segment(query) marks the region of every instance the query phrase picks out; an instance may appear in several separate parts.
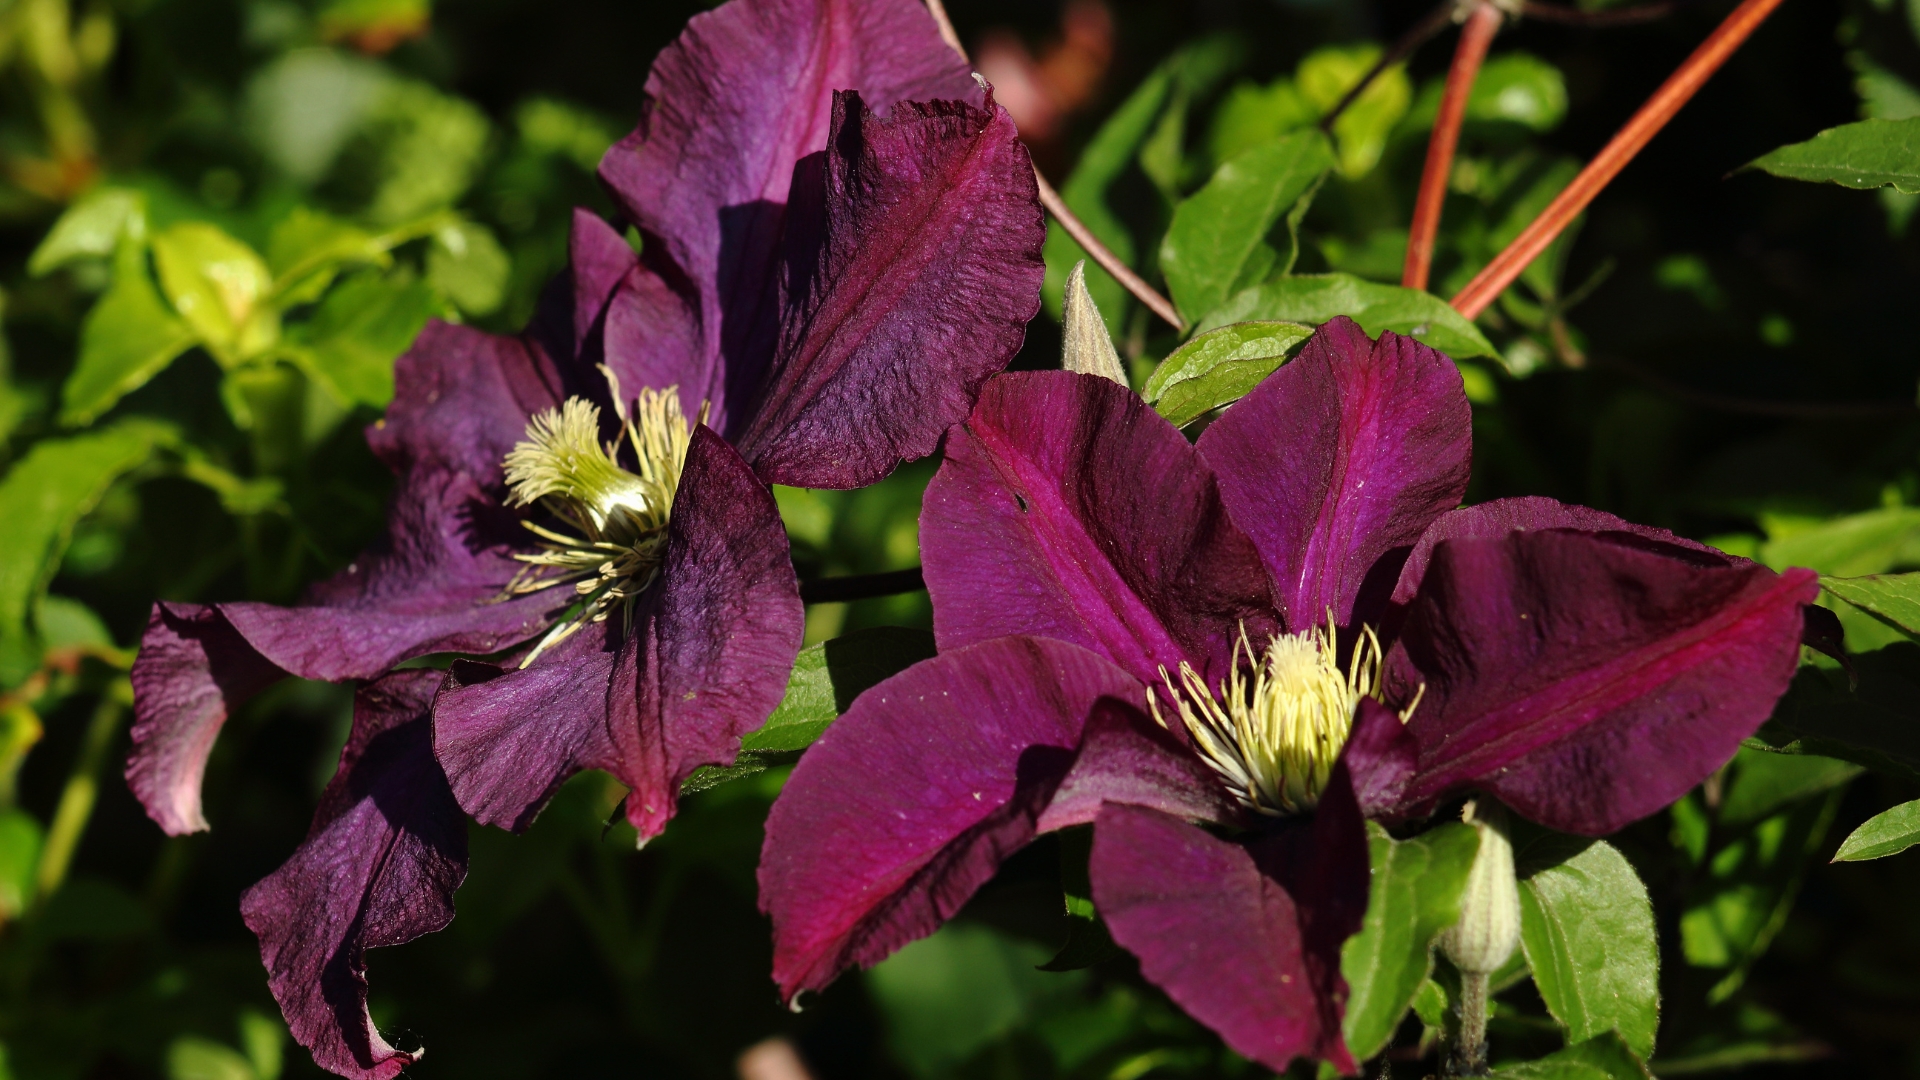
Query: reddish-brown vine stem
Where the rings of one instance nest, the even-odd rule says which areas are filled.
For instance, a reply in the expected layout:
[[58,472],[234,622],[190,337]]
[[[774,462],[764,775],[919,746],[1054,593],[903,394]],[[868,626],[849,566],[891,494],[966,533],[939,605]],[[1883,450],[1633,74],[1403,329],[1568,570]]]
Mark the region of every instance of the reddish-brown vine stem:
[[1465,111],[1479,71],[1504,18],[1500,9],[1487,0],[1481,0],[1466,20],[1446,80],[1431,136],[1412,218],[1401,285],[1422,291],[1427,287],[1433,251]]
[[[1184,329],[1185,323],[1174,304],[1151,286],[1105,245],[1073,212],[1036,166],[1034,172],[1041,204],[1091,258],[1151,311],[1176,329]],[[966,61],[969,57],[940,0],[926,0],[927,7],[943,40]]]
[[1744,0],[1666,81],[1587,166],[1532,223],[1449,302],[1469,319],[1477,317],[1575,218],[1725,62],[1783,0]]

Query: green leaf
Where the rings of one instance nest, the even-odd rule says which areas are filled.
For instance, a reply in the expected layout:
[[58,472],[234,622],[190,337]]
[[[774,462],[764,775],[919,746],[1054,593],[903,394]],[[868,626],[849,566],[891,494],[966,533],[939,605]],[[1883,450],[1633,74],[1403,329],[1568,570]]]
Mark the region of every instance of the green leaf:
[[1342,949],[1342,971],[1351,989],[1344,1017],[1344,1036],[1356,1060],[1368,1060],[1380,1051],[1393,1034],[1432,969],[1431,946],[1436,936],[1459,920],[1461,896],[1479,841],[1476,830],[1455,821],[1406,841],[1394,841],[1379,825],[1368,823],[1372,875],[1369,900],[1362,929]]
[[465,313],[476,316],[489,314],[498,309],[504,297],[511,266],[509,257],[491,231],[484,226],[468,221],[454,221],[434,231],[427,257],[427,283],[447,297]]
[[1757,738],[1766,746],[1790,754],[1817,754],[1854,762],[1893,776],[1920,782],[1920,647],[1903,643],[1853,658],[1858,689],[1847,689],[1845,677],[1810,665],[1801,669]]
[[349,145],[335,174],[372,178],[372,188],[364,213],[369,220],[389,226],[453,205],[465,194],[476,176],[490,136],[490,126],[485,114],[467,100],[445,94],[425,83],[397,82],[388,85],[369,109],[362,131]]
[[1920,193],[1920,117],[1898,120],[1869,119],[1823,131],[1807,141],[1780,147],[1748,165],[1779,177],[1816,182],[1829,182],[1856,189],[1871,189],[1890,185],[1904,194]]
[[1770,517],[1761,518],[1770,538],[1760,548],[1758,560],[1777,570],[1796,565],[1843,578],[1881,574],[1906,564],[1920,564],[1920,508],[1889,507],[1827,520],[1804,520]]
[[[1247,151],[1220,166],[1206,185],[1177,207],[1160,251],[1162,269],[1177,306],[1190,318],[1214,310],[1237,288],[1256,283],[1273,260],[1264,238],[1290,207],[1308,191],[1332,165],[1332,147],[1318,130],[1307,130]],[[1265,264],[1256,266],[1255,253],[1265,247],[1268,253]]]
[[44,838],[42,827],[36,819],[21,809],[0,810],[0,921],[11,921],[24,911],[34,892],[34,877]]
[[123,239],[138,244],[144,243],[146,230],[146,196],[136,190],[103,186],[94,189],[64,212],[29,258],[27,265],[30,276],[40,277],[80,259],[111,257],[118,250]]
[[208,1039],[190,1035],[177,1037],[169,1047],[167,1056],[168,1080],[260,1080],[249,1060],[228,1046]]
[[1184,426],[1213,409],[1226,405],[1246,395],[1313,334],[1313,328],[1292,322],[1250,322],[1229,325],[1198,336],[1179,348],[1157,367],[1141,392],[1174,426]]
[[1639,1054],[1616,1032],[1609,1031],[1578,1043],[1536,1061],[1502,1067],[1489,1074],[1489,1080],[1652,1080],[1650,1072]]
[[274,302],[283,309],[319,300],[343,265],[368,264],[385,268],[391,261],[383,244],[363,229],[304,206],[296,207],[275,226],[268,245],[267,261],[275,282]]
[[71,426],[86,425],[113,407],[122,397],[148,382],[194,343],[194,332],[163,301],[148,270],[145,249],[130,242],[120,249],[112,285],[82,321],[78,360],[62,389],[61,424]]
[[1421,291],[1366,281],[1348,274],[1333,273],[1280,278],[1242,290],[1199,321],[1196,334],[1230,324],[1258,320],[1277,320],[1317,325],[1341,314],[1351,317],[1373,336],[1387,329],[1412,336],[1458,360],[1476,356],[1498,357],[1480,330],[1439,298]]
[[1533,872],[1521,881],[1522,944],[1538,990],[1552,1015],[1565,1027],[1569,1043],[1580,1043],[1613,1030],[1640,1056],[1652,1053],[1659,1018],[1658,947],[1652,911],[1645,888],[1624,856],[1602,840],[1552,867]]
[[[1822,577],[1820,582],[1827,595],[1910,638],[1920,638],[1920,572],[1850,578]],[[1853,626],[1848,624],[1848,644],[1855,651],[1864,651],[1854,639]]]
[[[1384,71],[1335,121],[1332,131],[1338,148],[1336,162],[1341,175],[1354,180],[1370,172],[1381,158],[1394,127],[1408,111],[1412,98],[1412,87],[1403,66],[1396,64]],[[1379,45],[1325,46],[1306,57],[1297,68],[1295,80],[1303,96],[1324,116],[1372,67],[1383,53]]]
[[1322,113],[1302,94],[1291,77],[1284,77],[1265,87],[1243,81],[1229,90],[1215,111],[1208,138],[1212,161],[1222,163],[1245,151],[1279,138],[1291,131],[1312,125]]
[[1738,827],[1757,822],[1776,813],[1788,805],[1826,792],[1850,781],[1862,771],[1861,765],[1816,755],[1790,755],[1743,748],[1736,754],[1718,811],[1718,820],[1724,826]]
[[0,685],[11,685],[37,665],[37,649],[32,645],[26,619],[54,574],[77,522],[99,502],[114,481],[147,461],[166,431],[153,424],[126,422],[113,427],[65,439],[42,440],[0,480]]
[[320,380],[340,401],[384,407],[393,397],[393,362],[413,341],[440,305],[433,290],[420,282],[394,282],[371,272],[353,277],[331,291],[297,335],[298,355],[309,374]]
[[[1464,116],[1470,122],[1514,123],[1538,132],[1550,131],[1564,119],[1568,104],[1565,78],[1556,66],[1531,54],[1515,50],[1486,60],[1474,82]],[[1435,79],[1422,86],[1418,101],[1407,118],[1407,125],[1421,129],[1432,127],[1443,92],[1443,81]]]
[[861,692],[935,653],[931,633],[899,627],[879,627],[858,631],[802,650],[795,663],[785,696],[763,727],[742,739],[742,750],[762,752],[800,751],[814,742],[838,716],[846,711]]
[[279,331],[278,313],[265,301],[273,291],[273,277],[266,263],[254,250],[210,223],[194,221],[175,225],[154,237],[153,250],[161,284],[175,309],[217,359],[228,366],[258,354],[278,341]]
[[1897,854],[1920,842],[1920,799],[1901,804],[1874,816],[1853,831],[1842,843],[1833,858],[1833,862],[1866,861]]
[[279,1018],[254,1009],[243,1009],[239,1017],[240,1044],[258,1080],[277,1080],[283,1070],[283,1047],[288,1033],[285,1025]]

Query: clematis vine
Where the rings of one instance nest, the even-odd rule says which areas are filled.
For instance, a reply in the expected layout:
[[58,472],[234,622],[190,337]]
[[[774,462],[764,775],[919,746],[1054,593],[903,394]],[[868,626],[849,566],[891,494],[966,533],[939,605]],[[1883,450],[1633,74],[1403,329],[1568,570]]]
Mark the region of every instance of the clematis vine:
[[1369,895],[1365,818],[1407,822],[1476,792],[1553,829],[1599,836],[1665,806],[1724,762],[1767,715],[1795,669],[1813,574],[1774,571],[1593,510],[1532,497],[1458,508],[1468,482],[1471,415],[1456,367],[1425,344],[1337,319],[1192,443],[1121,384],[1071,371],[1006,374],[989,383],[969,421],[952,431],[922,514],[922,544],[940,654],[867,691],[801,760],[770,816],[759,879],[775,933],[774,978],[786,999],[824,986],[850,965],[871,965],[951,918],[1006,857],[1044,832],[1090,824],[1093,897],[1115,940],[1139,957],[1142,973],[1240,1053],[1278,1071],[1303,1055],[1356,1071],[1341,1035],[1340,945],[1359,928]]
[[[349,1077],[392,1077],[418,1055],[385,1044],[367,1017],[363,951],[444,926],[465,864],[460,810],[483,822],[521,830],[572,773],[604,768],[630,788],[625,814],[644,840],[665,828],[682,782],[700,766],[725,764],[781,699],[804,621],[784,530],[767,483],[857,487],[935,449],[944,430],[967,416],[984,381],[1012,358],[1039,303],[1043,228],[1030,161],[1005,113],[948,48],[915,0],[737,0],[696,18],[652,66],[640,128],[608,153],[600,174],[641,239],[642,258],[610,224],[582,210],[574,218],[570,264],[526,334],[508,338],[435,322],[397,364],[393,405],[367,438],[398,479],[384,539],[296,606],[156,604],[133,674],[137,720],[127,778],[152,817],[171,834],[206,828],[198,791],[209,751],[230,709],[281,677],[362,681],[350,743],[305,845],[242,901],[292,1032],[322,1066]],[[394,669],[412,659],[460,653],[447,673]]]

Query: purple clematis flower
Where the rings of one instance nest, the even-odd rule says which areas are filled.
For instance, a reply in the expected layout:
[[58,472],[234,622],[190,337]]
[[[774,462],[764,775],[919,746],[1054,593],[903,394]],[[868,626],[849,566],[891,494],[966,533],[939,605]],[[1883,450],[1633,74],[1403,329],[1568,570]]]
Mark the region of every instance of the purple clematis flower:
[[871,689],[803,758],[770,815],[759,881],[775,933],[774,977],[786,998],[824,986],[849,965],[874,963],[949,919],[1010,853],[1046,831],[1092,823],[1091,879],[1097,908],[1146,976],[1242,1054],[1280,1071],[1301,1055],[1356,1069],[1341,1036],[1340,948],[1364,917],[1369,877],[1363,819],[1408,820],[1468,792],[1483,792],[1555,830],[1602,835],[1669,803],[1723,762],[1764,719],[1794,671],[1813,574],[1774,571],[1593,510],[1526,498],[1456,509],[1468,481],[1471,415],[1456,368],[1431,348],[1388,332],[1377,342],[1339,318],[1192,444],[1121,385],[1063,371],[1003,375],[989,384],[969,421],[952,432],[923,509],[922,541],[940,654]]
[[[348,749],[305,845],[244,901],[277,997],[294,1032],[323,1066],[350,1077],[392,1077],[416,1056],[386,1045],[367,1021],[362,952],[444,926],[464,864],[460,810],[487,824],[524,829],[563,781],[583,768],[607,769],[631,789],[625,812],[644,840],[665,828],[684,779],[701,766],[726,764],[782,697],[804,622],[785,534],[767,483],[857,487],[932,449],[1018,349],[1039,301],[1044,231],[1030,161],[1005,111],[974,81],[915,0],[737,0],[701,16],[655,61],[640,128],[607,155],[601,175],[643,238],[644,260],[602,219],[575,214],[570,266],[527,333],[511,339],[433,323],[396,366],[395,401],[368,441],[399,478],[384,540],[297,605],[157,603],[133,673],[137,721],[127,779],[153,818],[172,834],[206,828],[198,791],[208,753],[230,709],[282,676],[364,681]],[[444,652],[491,657],[430,674],[393,670],[407,660]]]

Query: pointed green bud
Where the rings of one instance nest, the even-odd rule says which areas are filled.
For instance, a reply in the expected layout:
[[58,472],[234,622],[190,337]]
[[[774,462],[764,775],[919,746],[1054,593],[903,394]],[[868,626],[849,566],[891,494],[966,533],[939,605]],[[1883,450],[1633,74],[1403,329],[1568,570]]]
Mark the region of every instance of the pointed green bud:
[[1068,371],[1105,377],[1125,387],[1129,386],[1125,370],[1098,309],[1085,284],[1085,261],[1081,260],[1071,270],[1066,285],[1063,306],[1063,367]]
[[1490,797],[1481,796],[1468,804],[1462,819],[1475,828],[1481,839],[1462,899],[1460,921],[1441,935],[1439,943],[1444,954],[1463,974],[1487,976],[1507,963],[1519,943],[1521,917],[1506,808]]

